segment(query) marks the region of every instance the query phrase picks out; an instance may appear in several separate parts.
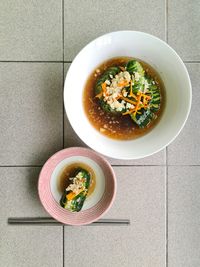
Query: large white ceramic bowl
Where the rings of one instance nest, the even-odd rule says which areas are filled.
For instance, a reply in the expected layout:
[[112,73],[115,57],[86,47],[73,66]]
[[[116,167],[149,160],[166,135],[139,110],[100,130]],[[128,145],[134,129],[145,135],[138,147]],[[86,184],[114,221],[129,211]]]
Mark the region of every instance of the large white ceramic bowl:
[[[188,117],[191,105],[192,92],[190,79],[186,68],[183,62],[176,52],[167,44],[163,41],[156,37],[142,32],[132,31],[119,31],[106,34],[94,40],[84,47],[74,59],[68,71],[65,82],[64,91],[64,103],[66,112],[70,123],[77,134],[89,147],[109,157],[121,159],[136,159],[145,157],[159,151],[173,141],[180,132],[184,125]],[[111,139],[103,135],[94,128],[88,120],[85,114],[82,101],[84,88],[86,81],[91,73],[100,63],[111,58],[121,56],[125,56],[138,58],[150,64],[160,75],[164,83],[166,91],[166,105],[160,121],[149,133],[137,139],[124,141]]]

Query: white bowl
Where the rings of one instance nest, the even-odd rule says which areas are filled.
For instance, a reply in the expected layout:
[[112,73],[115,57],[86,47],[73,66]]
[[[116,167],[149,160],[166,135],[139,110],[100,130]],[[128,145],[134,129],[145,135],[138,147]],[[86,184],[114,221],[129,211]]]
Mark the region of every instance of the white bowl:
[[[65,82],[64,91],[64,103],[66,112],[70,123],[77,134],[89,147],[109,157],[120,159],[136,159],[145,157],[161,150],[175,139],[183,127],[188,117],[191,105],[192,91],[190,79],[186,68],[183,62],[176,52],[167,44],[163,41],[156,37],[142,32],[132,31],[119,31],[106,34],[94,40],[84,47],[74,59],[68,71]],[[85,114],[82,101],[83,99],[83,91],[87,80],[92,71],[101,63],[111,58],[121,56],[126,56],[140,59],[148,63],[158,72],[164,83],[166,91],[166,103],[164,111],[158,124],[147,134],[137,139],[124,141],[111,139],[103,135],[92,126]]]

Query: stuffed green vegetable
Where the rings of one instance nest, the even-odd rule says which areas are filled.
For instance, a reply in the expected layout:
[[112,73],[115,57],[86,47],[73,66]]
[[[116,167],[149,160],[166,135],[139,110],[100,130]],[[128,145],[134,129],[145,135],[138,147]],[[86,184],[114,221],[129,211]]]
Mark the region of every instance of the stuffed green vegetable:
[[159,86],[155,80],[151,77],[146,72],[140,63],[136,60],[129,60],[124,67],[120,67],[116,66],[108,68],[99,78],[96,83],[95,88],[95,96],[98,100],[103,110],[111,114],[119,114],[125,116],[130,116],[133,122],[140,128],[144,128],[148,126],[151,122],[157,118],[157,112],[159,111],[161,103],[161,94]]
[[68,186],[65,190],[62,196],[60,201],[60,205],[64,208],[72,212],[78,212],[82,209],[83,205],[88,193],[88,191],[90,184],[90,178],[91,180],[90,174],[87,170],[80,168],[74,173],[74,177],[70,177],[69,180],[70,180],[70,184]]

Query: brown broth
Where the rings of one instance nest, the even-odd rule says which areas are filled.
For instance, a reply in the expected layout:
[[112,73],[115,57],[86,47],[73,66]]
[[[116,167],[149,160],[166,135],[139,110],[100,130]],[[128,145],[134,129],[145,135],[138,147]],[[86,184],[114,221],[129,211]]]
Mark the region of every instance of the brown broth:
[[85,112],[91,124],[99,131],[103,134],[111,138],[123,140],[128,140],[137,138],[149,132],[158,122],[160,118],[164,108],[165,98],[165,94],[164,85],[161,79],[156,71],[147,63],[137,59],[142,65],[147,74],[149,74],[155,81],[159,87],[161,94],[161,107],[157,113],[157,119],[153,120],[147,127],[140,129],[133,121],[129,116],[117,115],[113,115],[104,111],[99,104],[98,100],[95,96],[94,88],[97,81],[103,72],[108,68],[112,66],[122,66],[126,64],[130,60],[134,58],[122,57],[110,59],[104,62],[95,69],[90,76],[87,81],[84,89],[83,96],[83,104]]
[[60,193],[63,193],[70,183],[69,177],[74,177],[75,172],[80,168],[84,169],[90,173],[91,180],[90,181],[90,185],[87,196],[91,195],[93,192],[95,188],[96,184],[96,180],[95,173],[92,168],[85,164],[80,162],[78,162],[66,166],[63,168],[58,178],[58,181],[57,186]]

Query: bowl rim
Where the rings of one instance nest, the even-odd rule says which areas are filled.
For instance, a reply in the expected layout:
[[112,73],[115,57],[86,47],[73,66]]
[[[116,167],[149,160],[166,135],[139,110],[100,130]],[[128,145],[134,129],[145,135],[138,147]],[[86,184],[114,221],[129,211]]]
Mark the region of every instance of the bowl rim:
[[[117,181],[115,173],[110,163],[103,157],[100,154],[93,150],[89,148],[79,147],[70,147],[61,150],[52,155],[45,163],[42,168],[39,175],[38,184],[38,193],[40,201],[42,205],[48,214],[58,221],[64,224],[71,225],[86,225],[96,221],[99,219],[108,212],[112,205],[116,197],[117,189]],[[97,216],[93,219],[85,220],[84,222],[78,221],[80,222],[67,222],[61,217],[52,213],[52,212],[51,208],[46,205],[44,197],[42,193],[44,189],[42,187],[41,183],[44,176],[43,172],[44,172],[45,168],[48,168],[49,163],[53,161],[56,162],[55,168],[62,160],[55,160],[56,157],[61,153],[75,153],[73,156],[79,154],[76,154],[76,151],[78,151],[83,154],[81,155],[87,157],[93,160],[98,164],[99,163],[95,160],[97,159],[90,158],[87,154],[92,155],[96,157],[102,162],[106,169],[108,169],[111,174],[109,177],[112,179],[113,183],[113,188],[111,197],[109,202],[104,210]],[[51,198],[56,202],[53,196],[51,191],[50,190]],[[66,210],[66,215],[67,217],[67,213],[71,213],[72,212]],[[48,183],[50,184],[51,177],[50,175]],[[72,156],[70,154],[70,156],[66,156],[65,158],[70,157]],[[83,210],[82,213],[83,213],[88,210]],[[93,207],[97,206],[97,204],[93,206]],[[103,193],[102,200],[104,195]],[[106,180],[106,176],[105,174],[105,178]]]
[[[119,31],[115,31],[109,32],[99,36],[86,44],[77,54],[74,58],[65,76],[63,95],[63,98],[65,113],[67,117],[70,124],[74,131],[81,140],[92,149],[97,152],[105,156],[107,156],[114,159],[129,160],[140,159],[147,157],[159,152],[165,148],[175,140],[180,133],[184,127],[190,114],[192,102],[192,86],[189,74],[187,69],[183,61],[176,51],[170,45],[160,38],[148,33],[140,31],[125,30],[121,30]],[[112,155],[108,153],[105,153],[94,148],[90,146],[87,141],[82,139],[75,130],[75,128],[73,124],[73,121],[68,115],[66,106],[65,101],[66,90],[68,75],[70,72],[70,70],[74,63],[80,55],[86,48],[92,44],[90,43],[94,43],[98,40],[107,36],[115,34],[131,34],[135,33],[140,35],[144,35],[154,39],[160,42],[172,52],[177,58],[183,68],[184,71],[187,79],[188,84],[189,94],[188,105],[186,114],[182,124],[176,134],[166,143],[159,148],[150,153],[146,153],[145,156],[140,155],[136,156],[123,156]]]

